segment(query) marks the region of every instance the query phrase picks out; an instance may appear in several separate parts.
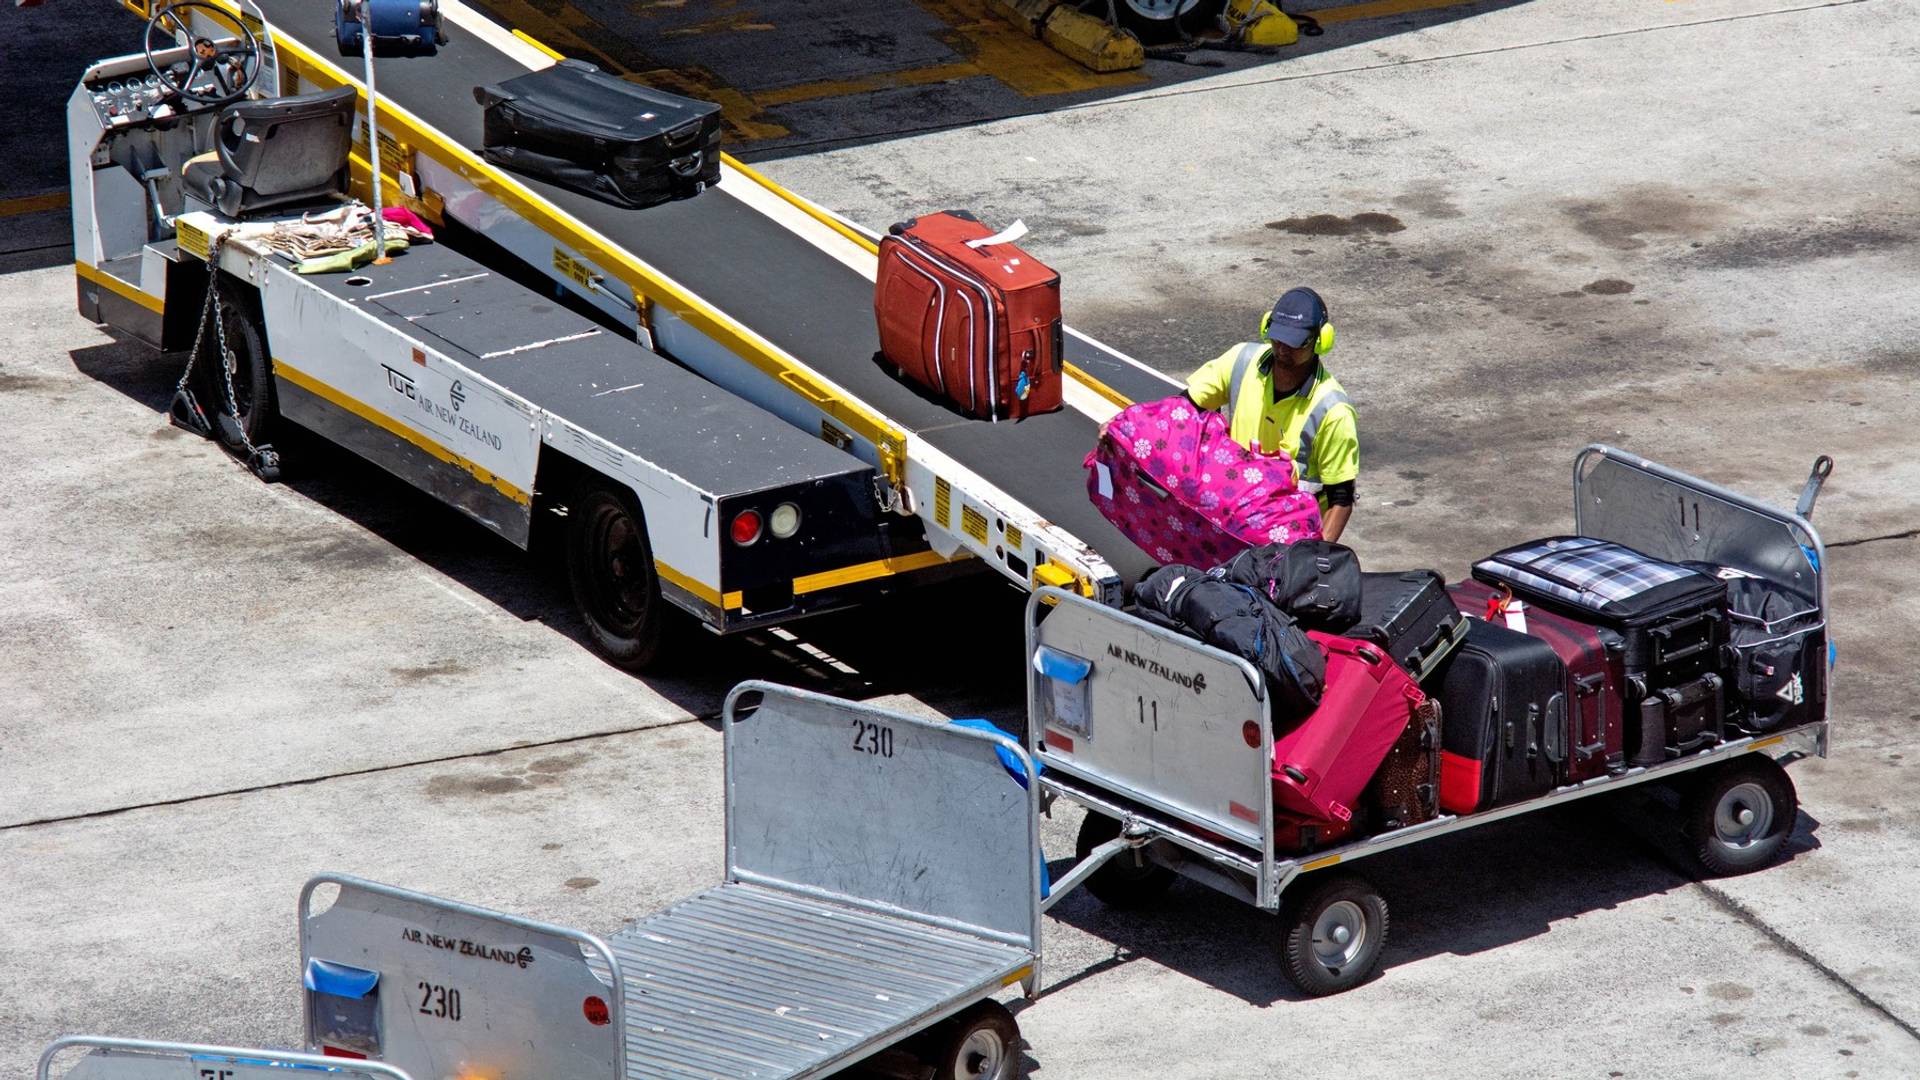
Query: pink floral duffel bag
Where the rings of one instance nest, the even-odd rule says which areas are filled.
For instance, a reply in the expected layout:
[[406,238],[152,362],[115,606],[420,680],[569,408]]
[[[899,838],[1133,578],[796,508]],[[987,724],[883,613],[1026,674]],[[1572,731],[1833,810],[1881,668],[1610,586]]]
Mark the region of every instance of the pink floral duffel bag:
[[1158,562],[1218,566],[1251,546],[1321,538],[1322,527],[1317,498],[1297,487],[1292,459],[1285,453],[1255,454],[1230,438],[1227,418],[1217,412],[1198,409],[1183,395],[1127,407],[1110,422],[1102,439],[1085,460],[1090,498],[1103,515]]

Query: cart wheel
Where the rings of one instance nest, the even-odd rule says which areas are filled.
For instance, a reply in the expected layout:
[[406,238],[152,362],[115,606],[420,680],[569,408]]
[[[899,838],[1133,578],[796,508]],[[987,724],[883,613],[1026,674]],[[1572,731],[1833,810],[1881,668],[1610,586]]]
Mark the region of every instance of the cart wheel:
[[[1145,43],[1152,44],[1179,40],[1182,36],[1197,33],[1215,25],[1225,5],[1223,0],[1118,0],[1113,9],[1120,26],[1131,31]],[[1104,15],[1105,4],[1087,8]]]
[[[1164,894],[1176,876],[1174,871],[1150,861],[1143,850],[1137,848],[1117,854],[1086,879],[1085,885],[1089,892],[1106,905],[1118,908],[1137,908],[1151,903]],[[1097,847],[1120,835],[1121,822],[1090,811],[1083,819],[1076,843],[1077,859],[1084,859]]]
[[1283,944],[1286,975],[1299,990],[1311,996],[1325,996],[1345,991],[1370,978],[1379,964],[1388,929],[1388,910],[1384,899],[1373,886],[1355,875],[1337,875],[1316,883],[1310,878],[1299,898],[1288,902],[1282,914],[1289,922]]
[[1017,1070],[1020,1040],[1017,1024],[1011,1012],[997,1001],[985,1000],[963,1011],[942,1026],[942,1037],[934,1043],[937,1055],[933,1060],[935,1080],[1012,1080]]
[[1797,795],[1786,770],[1764,754],[1747,754],[1708,772],[1686,793],[1682,803],[1683,825],[1692,858],[1704,876],[1727,876],[1751,872],[1772,863],[1780,854],[1797,818]]
[[632,671],[644,670],[659,654],[666,613],[642,514],[629,495],[597,482],[588,482],[568,506],[566,558],[575,605],[586,624],[592,648],[614,665]]

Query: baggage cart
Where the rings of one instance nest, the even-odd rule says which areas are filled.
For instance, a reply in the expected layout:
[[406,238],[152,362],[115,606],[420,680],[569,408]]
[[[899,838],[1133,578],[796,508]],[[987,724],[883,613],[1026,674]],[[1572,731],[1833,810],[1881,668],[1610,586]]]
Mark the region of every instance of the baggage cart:
[[[1062,590],[1035,593],[1028,607],[1030,738],[1047,800],[1064,797],[1087,809],[1078,847],[1084,857],[1117,843],[1131,850],[1107,863],[1085,862],[1089,890],[1110,905],[1141,904],[1183,875],[1285,918],[1284,966],[1290,979],[1308,995],[1338,993],[1367,979],[1378,966],[1386,929],[1385,904],[1376,889],[1345,869],[1358,860],[1433,837],[1650,781],[1686,779],[1681,825],[1703,873],[1745,872],[1773,861],[1791,832],[1798,804],[1783,765],[1806,755],[1826,756],[1829,725],[1824,698],[1809,722],[1762,736],[1736,737],[1656,765],[1623,768],[1518,802],[1471,814],[1447,814],[1404,828],[1361,836],[1300,856],[1277,850],[1271,767],[1273,753],[1270,702],[1257,669],[1245,660]],[[1820,458],[1794,512],[1780,509],[1617,449],[1593,444],[1577,455],[1574,471],[1575,531],[1620,542],[1661,559],[1711,561],[1764,579],[1813,600],[1826,620],[1825,552],[1808,516],[1832,461]]]
[[412,1080],[405,1072],[389,1064],[299,1053],[174,1042],[89,1036],[71,1036],[57,1039],[40,1055],[35,1080],[54,1080],[56,1062],[69,1051],[84,1049],[85,1053],[58,1077],[62,1080],[289,1080],[306,1072],[315,1080]]
[[762,683],[743,683],[730,694],[724,710],[726,866],[725,882],[605,937],[342,875],[318,875],[302,890],[299,922],[310,1050],[378,1058],[417,1076],[567,1076],[575,1080],[685,1077],[798,1078],[828,1075],[898,1043],[948,1077],[1010,1077],[1018,1061],[1018,1027],[993,995],[1014,984],[1038,986],[1040,859],[1033,765],[1014,739]]

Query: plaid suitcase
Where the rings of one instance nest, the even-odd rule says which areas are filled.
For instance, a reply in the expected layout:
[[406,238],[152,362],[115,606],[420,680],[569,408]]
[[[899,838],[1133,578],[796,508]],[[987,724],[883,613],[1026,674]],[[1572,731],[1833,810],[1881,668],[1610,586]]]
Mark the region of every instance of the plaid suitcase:
[[1647,694],[1687,684],[1705,674],[1721,672],[1729,636],[1726,582],[1694,569],[1652,558],[1625,546],[1592,538],[1563,536],[1539,540],[1503,550],[1473,565],[1473,578],[1497,587],[1504,586],[1529,604],[1622,634],[1628,701],[1636,703]]

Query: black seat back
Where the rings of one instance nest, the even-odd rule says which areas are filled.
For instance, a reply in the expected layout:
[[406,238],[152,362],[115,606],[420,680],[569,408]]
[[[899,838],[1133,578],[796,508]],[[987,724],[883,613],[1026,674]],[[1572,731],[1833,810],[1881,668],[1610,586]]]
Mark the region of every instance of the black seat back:
[[296,96],[233,103],[222,110],[215,132],[223,181],[215,192],[218,208],[230,216],[300,201],[308,201],[343,190],[358,93],[349,85],[331,90]]

